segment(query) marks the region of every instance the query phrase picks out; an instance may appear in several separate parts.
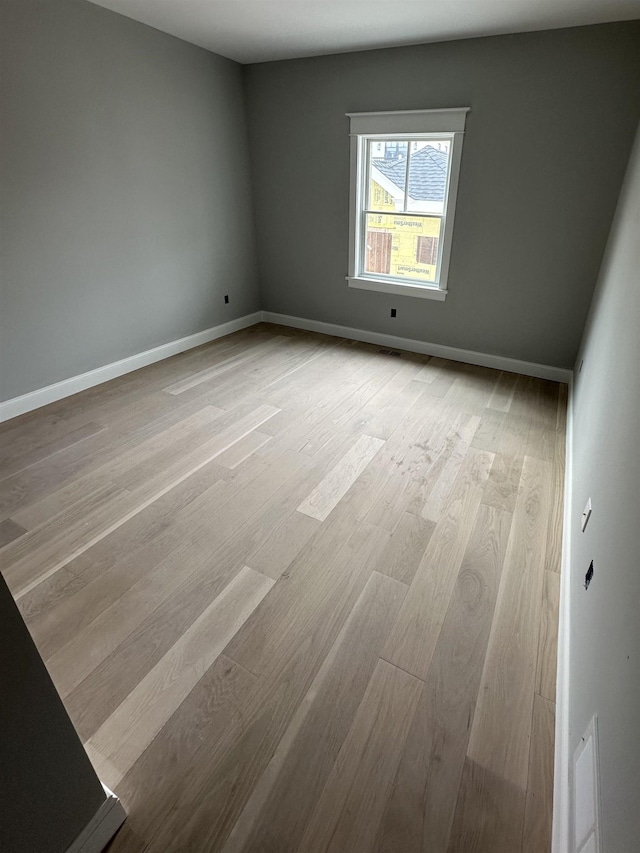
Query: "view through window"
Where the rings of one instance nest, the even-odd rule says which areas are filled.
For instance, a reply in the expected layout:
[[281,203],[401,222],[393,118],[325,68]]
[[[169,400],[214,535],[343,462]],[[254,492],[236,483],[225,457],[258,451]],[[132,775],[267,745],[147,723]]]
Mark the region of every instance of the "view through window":
[[439,249],[445,206],[451,148],[450,139],[367,139],[366,172],[367,196],[363,219],[364,232],[362,243],[363,252],[362,269],[364,273],[379,274],[421,282],[434,283],[438,280]]

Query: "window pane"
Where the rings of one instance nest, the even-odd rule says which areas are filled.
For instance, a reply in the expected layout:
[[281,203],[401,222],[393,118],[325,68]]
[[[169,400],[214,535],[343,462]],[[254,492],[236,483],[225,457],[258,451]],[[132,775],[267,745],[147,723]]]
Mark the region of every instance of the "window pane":
[[410,142],[411,148],[409,170],[409,190],[407,200],[407,211],[415,212],[444,214],[444,209],[450,153],[450,140],[420,140]]
[[378,211],[404,210],[404,192],[406,177],[406,163],[407,141],[370,139],[368,143],[368,174],[369,178],[368,197],[368,209]]
[[364,258],[364,272],[370,274],[380,273],[404,279],[427,283],[436,281],[438,249],[442,220],[438,217],[417,216],[400,213],[376,213],[367,215]]

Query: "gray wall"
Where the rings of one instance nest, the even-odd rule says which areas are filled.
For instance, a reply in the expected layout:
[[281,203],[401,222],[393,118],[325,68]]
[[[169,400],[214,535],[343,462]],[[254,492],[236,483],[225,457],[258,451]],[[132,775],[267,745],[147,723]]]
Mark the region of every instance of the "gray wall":
[[[569,521],[572,533],[570,623],[570,725],[572,754],[593,714],[598,713],[600,752],[604,851],[637,851],[640,837],[640,811],[638,807],[638,783],[640,779],[640,620],[638,609],[640,602],[640,203],[640,135],[639,131],[623,188],[577,364],[574,396],[572,504]],[[594,510],[585,532],[580,532],[579,517],[589,496]],[[587,592],[582,585],[591,559],[596,572]]]
[[0,810],[0,850],[12,853],[63,853],[91,819],[105,800],[104,791],[83,748],[2,576],[0,575],[0,731],[1,735]]
[[[573,365],[640,111],[640,26],[635,23],[486,38],[248,66],[246,77],[263,309],[564,367]],[[349,150],[345,112],[470,106],[462,162],[447,301],[443,303],[347,289]],[[398,319],[390,320],[389,307],[398,309]]]
[[[0,310],[0,400],[10,398],[259,309],[241,66],[82,0],[0,0],[2,150],[0,180],[2,251]],[[223,294],[230,294],[230,305],[224,305]]]

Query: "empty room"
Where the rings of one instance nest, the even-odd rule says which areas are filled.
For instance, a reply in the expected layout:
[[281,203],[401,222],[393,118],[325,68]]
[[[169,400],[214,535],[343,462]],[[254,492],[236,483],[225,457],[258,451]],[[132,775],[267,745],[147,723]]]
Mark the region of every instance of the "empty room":
[[617,853],[640,850],[640,620],[640,0],[394,0],[0,0],[0,850],[7,853]]

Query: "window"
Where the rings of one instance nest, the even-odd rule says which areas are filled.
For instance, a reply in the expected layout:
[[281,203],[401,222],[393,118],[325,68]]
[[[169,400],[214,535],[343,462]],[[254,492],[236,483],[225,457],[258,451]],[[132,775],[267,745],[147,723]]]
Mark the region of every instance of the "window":
[[467,108],[445,110],[349,114],[351,141],[351,187],[349,285],[353,287],[443,300],[446,295],[459,167]]

